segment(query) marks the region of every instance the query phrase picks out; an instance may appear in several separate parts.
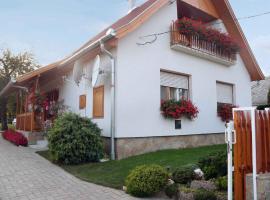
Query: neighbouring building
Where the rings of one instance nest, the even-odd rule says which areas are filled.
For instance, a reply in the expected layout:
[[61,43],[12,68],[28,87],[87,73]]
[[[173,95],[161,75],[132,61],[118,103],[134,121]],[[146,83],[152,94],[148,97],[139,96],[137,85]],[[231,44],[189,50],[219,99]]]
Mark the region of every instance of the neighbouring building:
[[252,82],[252,87],[251,85],[252,91],[252,103],[254,106],[263,105],[267,105],[268,103],[268,94],[270,90],[270,77],[266,77],[265,80],[257,81]]
[[[104,137],[108,147],[112,144],[116,147],[110,152],[115,154],[118,159],[147,152],[163,149],[191,147],[224,143],[224,123],[217,114],[217,104],[226,104],[244,106],[252,106],[250,81],[258,81],[265,78],[258,65],[231,7],[228,0],[148,0],[143,4],[133,9],[125,16],[86,43],[72,54],[64,59],[22,76],[11,82],[1,91],[0,95],[7,95],[16,91],[18,95],[17,112],[17,129],[24,131],[31,137],[35,139],[39,134],[45,121],[53,120],[56,116],[52,109],[59,100],[68,106],[71,111],[90,118],[102,128]],[[179,119],[165,118],[160,109],[161,103],[170,99],[190,101],[197,106],[199,112],[197,117],[191,120],[185,117]],[[92,87],[93,67],[98,63],[101,68],[99,72],[97,83]],[[33,104],[33,99],[37,102],[43,99],[35,94],[38,90],[45,95],[46,102],[38,106]],[[112,60],[116,68],[112,74]],[[205,32],[198,30],[199,25]],[[233,41],[237,41],[238,49]],[[225,40],[220,41],[221,35]]]

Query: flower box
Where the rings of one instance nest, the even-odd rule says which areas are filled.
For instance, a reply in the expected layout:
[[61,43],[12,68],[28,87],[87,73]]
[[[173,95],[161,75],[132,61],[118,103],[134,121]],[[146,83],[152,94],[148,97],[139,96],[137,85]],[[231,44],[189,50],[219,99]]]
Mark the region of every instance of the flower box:
[[198,109],[191,101],[187,100],[182,100],[178,101],[174,100],[167,100],[161,102],[161,109],[162,115],[166,118],[174,119],[178,119],[182,117],[185,117],[192,120],[193,119],[197,118],[198,113],[199,113]]

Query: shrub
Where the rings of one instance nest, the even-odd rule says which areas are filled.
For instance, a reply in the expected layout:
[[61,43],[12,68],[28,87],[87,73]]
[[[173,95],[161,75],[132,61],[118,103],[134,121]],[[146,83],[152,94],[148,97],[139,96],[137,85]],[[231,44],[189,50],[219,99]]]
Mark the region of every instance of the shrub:
[[205,190],[197,190],[194,194],[194,200],[216,200],[217,198],[216,194],[214,192]]
[[2,133],[3,138],[9,141],[17,146],[28,146],[28,141],[26,137],[21,133],[11,129],[9,129]]
[[215,182],[216,186],[219,190],[226,191],[227,189],[227,183],[228,185],[227,180],[227,176],[222,176],[224,177],[218,177]]
[[198,163],[200,168],[201,168],[204,173],[206,181],[212,178],[216,178],[218,177],[227,175],[227,155],[226,151],[220,151],[205,157],[201,158]]
[[145,197],[150,196],[162,190],[166,185],[168,181],[168,174],[166,170],[162,167],[158,165],[141,165],[143,166],[139,166],[132,170],[126,179],[127,192],[132,195],[139,197]]
[[179,190],[179,185],[176,183],[174,183],[165,187],[165,193],[169,198],[173,198],[175,195],[176,197]]
[[172,179],[177,183],[184,184],[190,183],[195,177],[195,175],[194,171],[195,167],[193,166],[183,166],[185,167],[178,168],[174,171],[172,175]]
[[61,163],[68,164],[76,164],[88,162],[93,161],[98,161],[103,155],[103,146],[101,136],[101,129],[89,119],[88,118],[80,117],[79,115],[71,113],[65,113],[57,118],[54,123],[53,127],[48,131],[49,150],[51,154],[53,160]]
[[257,110],[265,110],[266,108],[270,108],[270,104],[265,104],[267,105],[261,105],[257,106]]

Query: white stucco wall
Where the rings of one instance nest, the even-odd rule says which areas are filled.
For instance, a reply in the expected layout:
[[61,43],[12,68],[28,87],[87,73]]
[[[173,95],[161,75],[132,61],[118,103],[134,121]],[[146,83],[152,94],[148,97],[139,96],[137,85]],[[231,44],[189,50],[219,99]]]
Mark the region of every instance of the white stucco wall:
[[[116,137],[141,137],[195,134],[217,133],[224,131],[224,124],[217,116],[216,80],[231,83],[235,85],[235,104],[241,106],[251,106],[251,100],[250,77],[240,57],[238,56],[236,65],[229,67],[200,58],[170,49],[170,35],[166,34],[159,36],[156,42],[150,45],[139,46],[135,43],[144,41],[139,40],[139,36],[168,31],[171,22],[177,18],[176,8],[175,3],[163,8],[153,16],[138,29],[119,41],[118,52],[116,90]],[[191,75],[191,99],[198,107],[200,112],[198,118],[193,121],[182,119],[182,130],[175,130],[173,120],[164,119],[160,113],[160,68]],[[155,38],[145,38],[149,41]]]
[[[92,119],[102,130],[102,136],[110,136],[110,116],[111,112],[110,101],[110,79],[108,75],[102,75],[98,85],[104,85],[104,118],[97,119],[93,118],[93,89],[91,85],[90,79],[82,78],[82,79],[78,87],[73,80],[71,71],[67,77],[67,81],[63,82],[59,89],[60,91],[60,100],[64,99],[64,104],[68,106],[71,111],[81,115]],[[91,78],[91,74],[93,66],[93,60],[86,60],[82,65],[86,74]],[[86,94],[86,109],[79,109],[79,96],[85,94]],[[109,68],[109,61],[106,56],[102,55],[101,57],[103,69],[108,72]],[[112,54],[116,54],[115,50]]]

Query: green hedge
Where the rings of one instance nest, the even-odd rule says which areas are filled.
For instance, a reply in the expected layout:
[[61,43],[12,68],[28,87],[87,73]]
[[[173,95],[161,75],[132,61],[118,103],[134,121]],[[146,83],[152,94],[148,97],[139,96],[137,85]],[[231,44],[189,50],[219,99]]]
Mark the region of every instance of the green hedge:
[[168,172],[162,167],[158,165],[141,165],[143,166],[139,166],[132,170],[126,179],[126,181],[127,193],[128,193],[134,196],[141,197],[147,197],[152,195],[162,190],[166,185],[168,181]]
[[227,174],[227,152],[225,151],[220,151],[215,153],[214,153],[200,159],[198,163],[199,166],[204,173],[205,178],[206,180],[223,176],[226,176]]
[[49,149],[53,160],[61,163],[68,164],[75,164],[84,163],[92,161],[98,161],[103,155],[103,145],[101,135],[101,129],[94,123],[90,119],[82,117],[76,114],[72,113],[67,113],[58,117],[55,121],[52,129],[48,132]]
[[270,104],[265,104],[267,105],[261,105],[257,106],[257,110],[265,110],[265,108],[270,108]]

